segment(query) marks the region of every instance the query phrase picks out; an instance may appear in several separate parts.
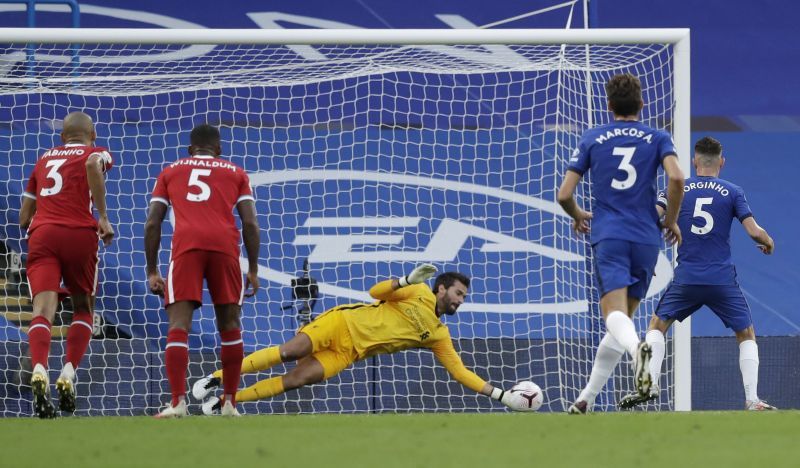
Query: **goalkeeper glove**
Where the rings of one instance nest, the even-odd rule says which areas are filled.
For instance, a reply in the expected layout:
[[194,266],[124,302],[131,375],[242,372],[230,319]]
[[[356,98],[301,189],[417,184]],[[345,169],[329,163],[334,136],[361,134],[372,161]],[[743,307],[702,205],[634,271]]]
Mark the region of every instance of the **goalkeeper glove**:
[[436,267],[430,264],[423,264],[416,267],[412,272],[398,280],[401,288],[412,284],[418,284],[423,282],[432,277],[437,271]]
[[525,402],[522,397],[513,393],[495,387],[491,393],[491,398],[500,401],[504,405],[512,410],[517,411],[522,411]]

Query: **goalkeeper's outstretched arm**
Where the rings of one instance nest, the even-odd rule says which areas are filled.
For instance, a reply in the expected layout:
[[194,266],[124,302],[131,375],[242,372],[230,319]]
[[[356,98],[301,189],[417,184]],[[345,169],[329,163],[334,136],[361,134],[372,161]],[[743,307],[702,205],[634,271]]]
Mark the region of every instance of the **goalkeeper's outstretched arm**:
[[452,341],[448,338],[438,342],[431,348],[437,359],[454,379],[466,387],[476,392],[490,397],[500,402],[512,410],[521,410],[525,407],[525,403],[521,397],[493,386],[465,367],[460,357],[452,345]]

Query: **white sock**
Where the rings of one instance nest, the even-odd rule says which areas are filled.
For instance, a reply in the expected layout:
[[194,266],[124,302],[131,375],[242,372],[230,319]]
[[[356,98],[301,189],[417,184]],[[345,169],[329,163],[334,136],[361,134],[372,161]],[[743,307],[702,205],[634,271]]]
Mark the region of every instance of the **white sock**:
[[758,401],[757,390],[759,361],[758,352],[758,346],[754,340],[745,340],[739,344],[739,361],[743,382],[746,400],[751,401]]
[[650,345],[652,352],[649,369],[653,384],[659,388],[660,388],[660,376],[663,359],[665,355],[665,336],[658,330],[649,330],[645,337],[645,341]]
[[599,344],[587,386],[583,389],[578,398],[579,401],[586,401],[588,409],[593,406],[596,396],[602,389],[607,382],[617,365],[625,351],[623,347],[614,339],[614,337],[607,333],[603,338]]
[[613,311],[606,317],[606,326],[609,334],[614,337],[617,342],[629,353],[632,358],[635,358],[638,346],[640,341],[633,322],[626,314],[620,311]]

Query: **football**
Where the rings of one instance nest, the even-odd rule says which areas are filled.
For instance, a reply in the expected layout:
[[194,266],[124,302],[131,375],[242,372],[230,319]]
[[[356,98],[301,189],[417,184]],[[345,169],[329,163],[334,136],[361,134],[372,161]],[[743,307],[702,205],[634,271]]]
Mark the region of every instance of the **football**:
[[523,397],[526,401],[527,407],[522,407],[520,411],[535,411],[539,410],[543,403],[543,393],[540,387],[536,384],[530,381],[523,381],[518,383],[511,388],[510,392]]

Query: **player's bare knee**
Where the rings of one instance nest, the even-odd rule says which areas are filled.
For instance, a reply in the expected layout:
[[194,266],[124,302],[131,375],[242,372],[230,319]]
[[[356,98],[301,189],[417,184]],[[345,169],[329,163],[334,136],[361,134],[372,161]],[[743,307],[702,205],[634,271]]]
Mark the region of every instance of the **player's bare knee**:
[[751,340],[755,341],[756,337],[755,336],[754,328],[751,324],[751,326],[741,331],[735,332],[737,340],[740,343],[744,341]]
[[648,330],[657,330],[664,334],[667,332],[674,320],[667,321],[669,322],[663,320],[659,317],[657,315],[653,315],[648,326]]
[[220,306],[215,306],[217,324],[219,331],[227,331],[237,329],[241,329],[240,314],[240,307],[236,304],[228,304]]
[[72,295],[71,298],[74,310],[77,311],[84,311],[91,312],[92,310],[90,296],[84,295]]
[[57,307],[58,307],[58,294],[54,291],[45,291],[37,294],[33,299],[33,309],[32,313],[33,317],[42,316],[51,322],[54,320]]
[[627,314],[628,313],[627,298],[627,288],[619,288],[608,292],[600,298],[601,311],[605,319],[611,312],[617,311],[621,311]]

